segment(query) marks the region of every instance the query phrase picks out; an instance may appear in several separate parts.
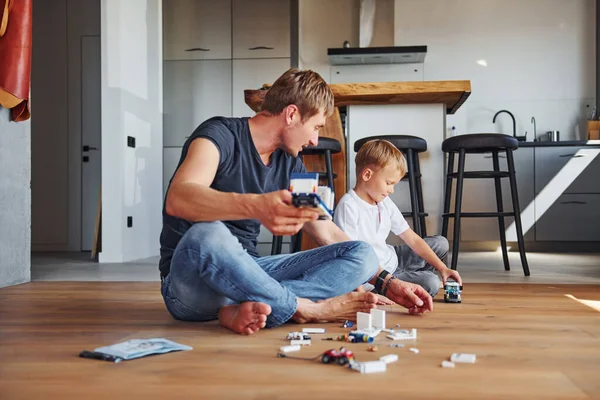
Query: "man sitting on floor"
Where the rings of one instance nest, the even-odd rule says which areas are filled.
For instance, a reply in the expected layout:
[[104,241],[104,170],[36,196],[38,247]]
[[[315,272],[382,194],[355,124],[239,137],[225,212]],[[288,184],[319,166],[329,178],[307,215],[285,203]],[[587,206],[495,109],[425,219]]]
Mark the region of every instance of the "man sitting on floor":
[[[385,290],[389,299],[409,309],[411,313],[422,313],[432,310],[432,298],[419,286],[383,274],[373,249],[366,242],[352,241],[331,221],[317,221],[318,212],[291,206],[291,194],[288,190],[291,172],[306,172],[303,163],[297,156],[304,147],[317,144],[319,131],[333,111],[333,94],[324,80],[316,72],[291,69],[283,74],[266,93],[261,112],[251,118],[211,118],[200,125],[185,143],[178,166],[170,182],[163,209],[163,229],[160,237],[161,249],[160,269],[162,282],[161,289],[167,309],[175,319],[191,321],[206,321],[218,319],[220,324],[238,333],[251,334],[264,327],[274,327],[291,320],[298,322],[326,322],[353,318],[358,311],[368,312],[378,304],[378,295],[360,290],[362,284],[370,282]],[[255,249],[261,223],[275,235],[292,235],[302,229],[322,247],[300,253],[260,257]]]

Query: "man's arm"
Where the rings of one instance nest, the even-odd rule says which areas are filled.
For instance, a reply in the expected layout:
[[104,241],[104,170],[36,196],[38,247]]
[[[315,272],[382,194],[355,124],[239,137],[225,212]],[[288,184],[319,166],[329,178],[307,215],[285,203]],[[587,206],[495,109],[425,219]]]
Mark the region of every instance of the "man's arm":
[[320,220],[308,222],[304,225],[303,229],[319,246],[323,246],[336,243],[353,240],[331,220]]
[[440,274],[445,285],[447,278],[452,278],[462,285],[462,280],[457,271],[448,268],[439,258],[424,240],[411,229],[410,228],[399,235],[402,240],[418,255],[425,260],[425,262],[434,267]]
[[207,221],[250,219],[257,219],[273,233],[279,235],[292,235],[299,231],[305,222],[312,221],[318,217],[318,213],[312,210],[301,209],[291,206],[291,193],[286,190],[264,194],[245,194],[220,192],[210,187],[216,175],[219,163],[220,154],[215,144],[208,139],[198,138],[191,143],[186,158],[175,174],[167,195],[166,204],[166,212],[171,215],[194,222]]

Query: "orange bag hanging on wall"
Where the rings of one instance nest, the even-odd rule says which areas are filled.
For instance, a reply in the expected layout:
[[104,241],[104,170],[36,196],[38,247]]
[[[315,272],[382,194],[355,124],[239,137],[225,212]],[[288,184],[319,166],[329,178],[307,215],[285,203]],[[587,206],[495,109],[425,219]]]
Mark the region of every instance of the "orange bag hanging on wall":
[[32,32],[32,0],[0,0],[0,106],[11,110],[12,120],[17,122],[24,121],[30,118],[29,96],[30,92],[31,60]]

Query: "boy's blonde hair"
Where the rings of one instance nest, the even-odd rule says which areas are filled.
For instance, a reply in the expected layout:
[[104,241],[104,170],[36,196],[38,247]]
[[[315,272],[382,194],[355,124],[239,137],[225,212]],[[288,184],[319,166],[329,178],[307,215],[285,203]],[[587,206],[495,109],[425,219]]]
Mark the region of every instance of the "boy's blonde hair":
[[401,151],[389,141],[381,139],[375,139],[367,142],[360,148],[355,158],[357,179],[361,175],[365,168],[370,167],[376,169],[381,169],[393,162],[396,162],[402,178],[406,174],[407,168],[406,159]]
[[318,113],[321,109],[325,112],[325,116],[328,117],[333,113],[334,103],[334,97],[332,92],[327,84],[319,74],[311,70],[301,70],[293,68],[287,71],[277,79],[267,92],[260,111],[265,111],[272,115],[279,115],[286,106],[293,104],[297,106],[299,110],[302,122],[304,122]]

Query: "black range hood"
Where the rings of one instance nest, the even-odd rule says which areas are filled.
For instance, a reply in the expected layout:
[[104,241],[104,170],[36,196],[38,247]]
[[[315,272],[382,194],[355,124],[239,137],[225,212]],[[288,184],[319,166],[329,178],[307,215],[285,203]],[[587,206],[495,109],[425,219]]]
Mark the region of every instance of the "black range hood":
[[329,65],[354,65],[377,64],[396,64],[419,63],[423,63],[427,52],[427,46],[392,46],[388,47],[367,47],[328,48]]

